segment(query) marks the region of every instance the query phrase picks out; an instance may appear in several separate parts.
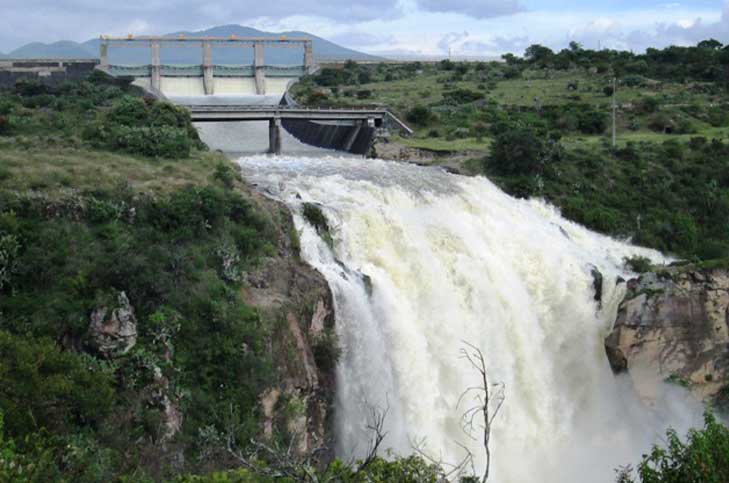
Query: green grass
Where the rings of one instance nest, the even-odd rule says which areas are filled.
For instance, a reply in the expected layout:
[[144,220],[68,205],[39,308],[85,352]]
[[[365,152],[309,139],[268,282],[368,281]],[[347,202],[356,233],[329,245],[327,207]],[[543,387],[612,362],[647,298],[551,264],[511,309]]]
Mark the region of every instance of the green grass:
[[42,190],[47,193],[58,192],[71,188],[81,190],[112,189],[122,184],[127,184],[137,191],[152,194],[168,193],[187,184],[205,184],[209,182],[216,166],[222,162],[229,162],[222,154],[196,151],[188,158],[173,160],[158,160],[137,156],[90,149],[82,146],[74,147],[68,145],[52,146],[37,137],[22,147],[18,141],[0,137],[0,165],[4,167],[0,182],[0,188],[19,190]]
[[444,138],[417,137],[417,135],[409,138],[397,137],[393,141],[408,147],[423,149],[438,152],[453,152],[476,151],[483,152],[487,151],[490,143],[490,139],[486,138],[479,140],[475,138],[454,139],[450,141]]

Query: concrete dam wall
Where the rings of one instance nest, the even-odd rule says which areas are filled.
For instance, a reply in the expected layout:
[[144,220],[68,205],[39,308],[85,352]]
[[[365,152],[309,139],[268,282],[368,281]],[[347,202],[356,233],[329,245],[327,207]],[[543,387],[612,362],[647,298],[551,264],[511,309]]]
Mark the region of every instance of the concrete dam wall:
[[[211,99],[217,96],[250,97],[257,96],[257,89],[254,77],[220,77],[215,79],[215,96],[206,96],[205,91],[205,82],[203,77],[164,77],[160,77],[160,90],[163,95],[168,98],[193,97],[207,97]],[[288,84],[297,78],[278,77],[278,78],[266,78],[266,97],[275,96],[277,101],[283,96]],[[151,77],[140,77],[135,80],[134,84],[148,91],[152,91]]]

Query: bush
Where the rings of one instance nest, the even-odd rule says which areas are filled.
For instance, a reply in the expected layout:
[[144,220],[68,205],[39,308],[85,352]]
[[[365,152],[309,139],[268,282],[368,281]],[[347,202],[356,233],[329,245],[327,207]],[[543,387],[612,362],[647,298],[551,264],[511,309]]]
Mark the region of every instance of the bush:
[[639,101],[638,106],[640,111],[644,113],[648,113],[648,114],[657,112],[660,104],[658,99],[654,97],[650,96],[649,97],[645,97]]
[[602,112],[595,110],[583,110],[578,115],[578,129],[585,134],[602,134],[607,127],[607,116]]
[[326,330],[316,336],[312,346],[312,350],[317,367],[321,370],[327,372],[334,370],[341,355],[341,349],[336,335],[333,330]]
[[10,124],[9,119],[5,116],[0,115],[0,135],[4,135],[9,133],[10,131]]
[[418,126],[425,126],[429,124],[433,119],[433,114],[430,109],[426,107],[421,105],[417,105],[412,108],[407,112],[406,117],[407,121]]
[[57,432],[66,432],[76,425],[95,425],[110,411],[114,399],[113,379],[109,370],[89,357],[69,352],[62,352],[56,344],[49,339],[31,340],[0,330],[0,378],[3,382],[0,392],[0,408],[6,416],[7,429],[12,437],[24,436],[41,429]]
[[632,271],[638,273],[646,273],[652,271],[652,262],[646,257],[638,256],[634,256],[629,258],[625,258],[624,261],[627,268]]
[[191,149],[191,142],[186,130],[167,126],[151,127],[136,127],[118,126],[111,131],[110,139],[112,148],[151,157],[172,158],[184,158],[189,157]]
[[[684,442],[672,428],[666,432],[665,447],[655,445],[649,454],[645,455],[638,466],[638,475],[640,483],[717,483],[729,481],[729,429],[719,423],[711,413],[707,411],[703,429],[693,429],[688,432],[687,438]],[[632,468],[628,467],[621,470],[618,475],[618,483],[634,483]]]
[[477,92],[466,89],[460,89],[444,92],[443,96],[445,101],[455,104],[465,104],[477,101],[478,100],[484,99],[485,95],[481,92]]
[[546,160],[546,147],[542,137],[537,135],[532,129],[516,127],[505,131],[497,135],[491,148],[491,154],[486,165],[496,173],[503,175],[523,175],[540,173],[544,168]]

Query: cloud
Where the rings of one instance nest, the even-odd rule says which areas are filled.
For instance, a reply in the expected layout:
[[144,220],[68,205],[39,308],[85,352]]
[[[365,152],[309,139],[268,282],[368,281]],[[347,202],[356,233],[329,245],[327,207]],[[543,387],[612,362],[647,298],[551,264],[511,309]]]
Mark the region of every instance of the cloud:
[[328,37],[328,40],[341,45],[349,47],[353,47],[364,48],[374,46],[390,44],[395,43],[395,37],[392,35],[378,35],[362,31],[344,31]]
[[480,19],[512,15],[526,10],[518,0],[417,0],[417,4],[423,11],[446,13],[460,13],[472,17]]
[[443,52],[449,52],[452,48],[452,47],[461,45],[469,36],[468,32],[459,33],[451,32],[443,36],[437,44],[437,47]]
[[222,24],[240,23],[250,25],[258,19],[283,19],[296,16],[326,19],[333,23],[346,24],[396,18],[402,15],[398,0],[368,0],[364,2],[352,2],[348,0],[319,0],[308,2],[297,0],[258,1],[186,0],[124,0],[116,3],[98,0],[28,0],[21,2],[14,0],[0,0],[0,50],[13,48],[30,41],[52,41],[64,39],[80,41],[105,33],[114,34],[128,33],[130,25],[137,34],[142,26],[145,33],[165,33],[182,30],[196,30]]

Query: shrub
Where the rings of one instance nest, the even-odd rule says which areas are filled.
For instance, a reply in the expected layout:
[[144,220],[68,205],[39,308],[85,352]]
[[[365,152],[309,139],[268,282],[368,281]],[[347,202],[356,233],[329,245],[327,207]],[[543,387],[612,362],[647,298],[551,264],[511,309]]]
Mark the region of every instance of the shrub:
[[0,115],[0,135],[4,135],[9,133],[10,131],[10,124],[9,120],[6,116]]
[[603,88],[603,92],[606,97],[610,97],[613,96],[614,92],[614,88],[611,86],[607,86]]
[[639,256],[632,256],[634,257],[625,258],[624,260],[626,267],[634,272],[639,273],[646,273],[652,271],[652,262],[647,257]]
[[341,355],[341,349],[339,345],[338,339],[334,331],[329,329],[316,336],[312,346],[312,350],[317,367],[323,371],[332,371],[335,367]]
[[585,134],[600,134],[604,132],[607,126],[607,116],[602,112],[595,110],[587,110],[579,112],[578,116],[578,129]]
[[0,392],[0,409],[4,412],[9,433],[13,436],[23,436],[43,428],[53,431],[66,432],[75,424],[92,425],[98,422],[111,408],[114,400],[113,379],[110,372],[89,357],[69,352],[64,352],[50,339],[33,340],[0,331],[0,378],[3,382]]
[[649,97],[645,97],[640,100],[638,104],[639,110],[645,113],[653,113],[657,112],[660,104],[658,99],[654,97],[650,96]]
[[367,90],[358,90],[357,93],[357,98],[360,99],[367,99],[371,98],[372,94],[371,90],[365,89]]
[[114,105],[106,117],[107,122],[124,126],[135,128],[147,125],[149,120],[149,112],[144,99],[137,97],[125,96],[113,104]]
[[540,172],[544,169],[546,147],[542,137],[537,135],[531,128],[516,128],[507,130],[497,135],[492,146],[488,164],[497,174],[508,175],[516,175],[535,174]]
[[[655,445],[649,454],[643,456],[637,470],[639,481],[643,483],[684,483],[688,482],[705,483],[716,483],[729,481],[729,429],[718,422],[711,412],[706,412],[704,428],[690,430],[685,441],[681,440],[675,430],[669,429],[666,433],[665,447]],[[620,470],[618,476],[618,483],[634,483],[632,468],[627,467]]]
[[191,143],[186,130],[167,126],[151,127],[138,127],[118,126],[112,130],[110,138],[112,148],[151,157],[174,158],[181,158],[190,157]]
[[425,126],[429,124],[433,119],[433,114],[429,108],[421,105],[417,105],[412,108],[407,112],[406,117],[407,121],[413,124],[420,126]]
[[219,182],[227,189],[232,189],[236,180],[237,176],[234,170],[229,163],[223,162],[221,161],[216,165],[215,170],[212,176],[215,180]]
[[485,97],[484,93],[472,91],[468,89],[459,88],[448,92],[444,92],[443,96],[445,101],[455,104],[465,104],[477,101],[482,99]]

